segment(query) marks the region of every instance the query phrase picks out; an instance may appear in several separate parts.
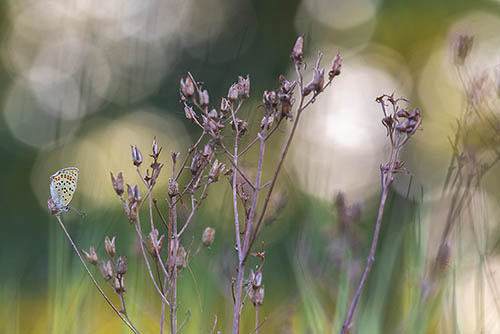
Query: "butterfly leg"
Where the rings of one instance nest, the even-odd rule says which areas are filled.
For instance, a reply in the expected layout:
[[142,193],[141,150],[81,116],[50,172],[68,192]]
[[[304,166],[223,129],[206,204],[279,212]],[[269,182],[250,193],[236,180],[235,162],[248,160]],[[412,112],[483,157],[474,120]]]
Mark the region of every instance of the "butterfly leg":
[[86,213],[77,209],[77,208],[70,206],[66,206],[67,210],[64,211],[69,211],[71,209],[75,211],[78,215],[82,217],[86,216]]

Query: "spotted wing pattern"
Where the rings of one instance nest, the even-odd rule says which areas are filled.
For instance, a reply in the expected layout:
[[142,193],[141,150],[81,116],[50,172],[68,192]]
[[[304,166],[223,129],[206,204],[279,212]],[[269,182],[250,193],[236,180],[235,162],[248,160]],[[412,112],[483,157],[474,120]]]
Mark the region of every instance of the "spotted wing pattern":
[[51,194],[53,200],[56,206],[59,210],[67,210],[67,207],[71,201],[74,193],[76,190],[79,172],[78,168],[70,167],[59,170],[58,172],[51,176],[51,182],[50,186]]

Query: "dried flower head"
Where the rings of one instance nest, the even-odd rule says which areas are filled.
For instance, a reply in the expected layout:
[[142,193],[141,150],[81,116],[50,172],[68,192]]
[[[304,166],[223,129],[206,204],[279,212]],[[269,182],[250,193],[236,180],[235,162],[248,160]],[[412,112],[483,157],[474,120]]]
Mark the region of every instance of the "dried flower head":
[[107,260],[109,261],[103,261],[99,262],[99,268],[102,275],[105,280],[108,281],[113,277],[113,272],[112,265],[111,261]]
[[333,80],[333,78],[341,74],[342,59],[339,53],[334,57],[331,69],[328,74],[329,76],[329,80]]
[[59,210],[56,205],[53,199],[51,197],[48,201],[48,207],[52,215],[57,215],[59,212]]
[[187,266],[187,254],[183,246],[181,244],[177,251],[176,262],[176,266],[179,271]]
[[195,89],[194,84],[190,77],[188,76],[187,75],[186,79],[181,78],[180,81],[180,88],[183,95],[190,97],[194,95]]
[[249,297],[252,302],[254,306],[260,306],[263,304],[264,294],[264,286],[261,286],[257,288],[250,288],[248,292]]
[[324,69],[313,68],[313,78],[311,82],[307,85],[304,88],[303,93],[305,97],[313,91],[315,91],[316,94],[320,93],[323,89],[324,81]]
[[115,256],[116,252],[115,241],[115,237],[114,237],[110,240],[111,239],[107,236],[105,236],[105,249],[108,255],[112,258]]
[[113,188],[118,196],[121,196],[124,192],[124,180],[122,172],[119,172],[116,178],[114,176],[112,172],[110,172],[111,179]]
[[125,275],[127,271],[127,259],[125,256],[121,256],[119,257],[118,257],[116,266],[117,274],[121,275]]
[[155,160],[158,159],[162,149],[162,147],[158,147],[158,143],[157,142],[156,137],[155,135],[152,145],[152,153],[151,158],[152,156]]
[[90,250],[88,254],[85,250],[82,250],[84,256],[89,263],[93,265],[97,265],[98,261],[98,257],[95,251],[95,250],[94,246],[90,246]]
[[157,257],[157,254],[156,249],[158,249],[158,253],[161,253],[163,241],[164,239],[164,235],[161,235],[160,239],[159,237],[159,233],[157,229],[154,229],[149,233],[148,238],[148,249],[150,253],[153,257]]
[[184,108],[185,113],[185,117],[189,120],[193,121],[196,117],[196,114],[191,106],[186,105]]
[[213,244],[215,235],[215,228],[211,227],[207,227],[204,231],[202,237],[202,242],[204,246],[209,247]]
[[207,90],[204,90],[200,92],[199,97],[200,105],[203,106],[208,106],[209,102],[209,95]]
[[225,165],[220,162],[216,159],[215,160],[213,163],[208,175],[208,183],[217,182],[219,177],[223,172],[225,168]]
[[115,277],[113,283],[113,287],[116,293],[120,294],[126,291],[125,290],[124,276],[119,276],[121,277]]
[[301,63],[303,60],[303,42],[304,44],[303,36],[299,36],[297,39],[291,54],[291,58],[294,63]]
[[234,83],[234,85],[233,83],[229,89],[228,94],[228,99],[233,102],[237,100],[239,95],[238,84]]
[[179,191],[179,186],[177,182],[173,178],[169,178],[168,190],[168,194],[170,198],[171,198],[177,195]]
[[221,103],[220,109],[222,113],[224,113],[228,112],[231,106],[231,104],[228,99],[224,98],[222,98]]
[[131,144],[131,149],[133,164],[137,167],[138,167],[142,164],[143,158],[142,160],[142,155],[140,151],[137,147],[138,146],[132,146]]
[[238,88],[238,97],[244,99],[249,98],[250,90],[250,79],[248,74],[246,78],[244,78],[241,76],[238,77],[237,90]]

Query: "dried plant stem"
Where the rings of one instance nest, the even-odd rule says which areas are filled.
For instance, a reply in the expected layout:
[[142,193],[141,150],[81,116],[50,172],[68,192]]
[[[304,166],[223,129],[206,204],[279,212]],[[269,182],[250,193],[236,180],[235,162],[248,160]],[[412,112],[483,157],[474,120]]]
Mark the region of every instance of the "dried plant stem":
[[[382,187],[382,192],[378,212],[375,228],[373,236],[370,250],[365,269],[358,288],[350,306],[341,330],[341,334],[345,334],[352,324],[351,322],[358,302],[367,280],[369,272],[370,272],[375,258],[375,254],[380,232],[380,229],[387,197],[393,180],[393,176],[398,154],[401,147],[399,143],[400,136],[397,136],[392,149],[391,158]],[[384,174],[384,171],[380,172]]]
[[111,301],[106,295],[90,271],[76,246],[67,230],[64,225],[59,215],[55,217],[58,221],[67,238],[71,244],[74,250],[78,256],[85,270],[100,293],[106,301],[115,312],[126,325],[135,333],[140,333],[133,325],[129,320],[125,319],[118,309],[115,307]]
[[[136,169],[138,174],[148,190],[149,206],[149,213],[150,217],[151,231],[154,231],[155,229],[153,218],[152,207],[152,197],[151,192],[153,185],[149,185],[143,177],[138,167]],[[168,273],[163,263],[160,252],[158,248],[158,244],[154,242],[153,243],[158,261],[162,270],[164,274],[164,275],[168,277]],[[161,284],[161,278],[158,283]]]
[[155,279],[146,253],[144,247],[144,240],[142,235],[142,231],[140,221],[139,215],[137,215],[135,226],[136,228],[136,232],[138,236],[140,245],[141,252],[145,261],[149,275],[158,293],[166,304],[169,305],[169,303],[165,296],[162,292]]
[[259,322],[259,312],[258,314],[259,307],[257,304],[255,307],[255,333],[258,334]]

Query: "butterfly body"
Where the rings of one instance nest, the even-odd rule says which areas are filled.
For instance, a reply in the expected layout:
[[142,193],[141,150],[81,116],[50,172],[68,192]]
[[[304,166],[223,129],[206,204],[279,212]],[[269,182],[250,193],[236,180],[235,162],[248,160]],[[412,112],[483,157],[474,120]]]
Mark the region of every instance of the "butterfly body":
[[[70,210],[71,208],[69,205],[76,190],[77,186],[79,172],[78,168],[74,167],[67,167],[69,168],[64,168],[58,171],[53,175],[51,177],[50,188],[51,196],[56,208],[60,212],[65,212]],[[78,210],[74,210],[78,212]]]

